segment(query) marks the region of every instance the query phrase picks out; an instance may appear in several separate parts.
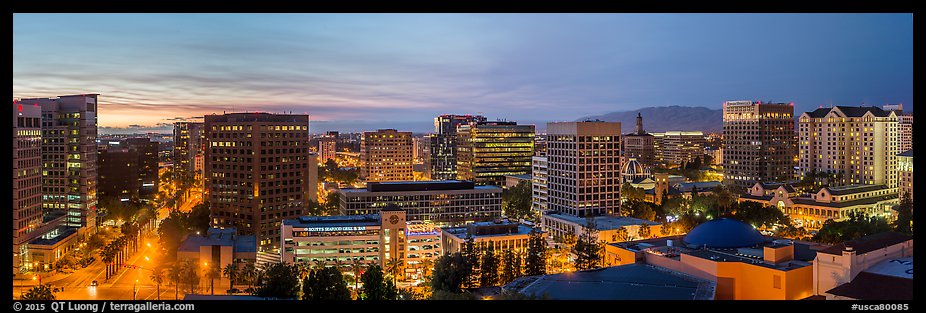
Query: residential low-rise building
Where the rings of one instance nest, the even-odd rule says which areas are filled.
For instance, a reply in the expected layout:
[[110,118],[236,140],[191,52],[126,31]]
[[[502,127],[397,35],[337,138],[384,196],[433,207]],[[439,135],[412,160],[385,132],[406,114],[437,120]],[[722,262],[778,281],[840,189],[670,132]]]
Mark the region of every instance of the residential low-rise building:
[[[604,241],[607,243],[618,242],[637,239],[658,237],[660,235],[662,227],[660,223],[627,216],[605,215],[588,218],[553,212],[551,211],[544,214],[541,218],[541,224],[542,230],[552,238],[561,238],[567,234],[573,234],[577,237],[580,237],[588,231],[588,224],[590,220],[594,225],[594,230],[595,242]],[[644,237],[640,237],[640,229],[643,225],[647,225],[649,232],[648,236]],[[619,233],[624,231],[625,235]]]
[[838,221],[848,218],[850,213],[856,212],[887,217],[891,217],[893,212],[891,208],[898,203],[897,188],[893,188],[883,185],[853,185],[834,187],[825,187],[812,194],[800,194],[788,185],[779,185],[770,192],[766,187],[776,186],[757,183],[750,190],[749,194],[739,196],[739,201],[750,201],[777,207],[786,215],[790,217],[795,226],[810,229],[820,229],[825,221],[830,219]]
[[513,251],[517,253],[526,253],[528,245],[529,235],[531,231],[532,227],[515,221],[503,220],[483,222],[477,222],[458,227],[451,227],[441,228],[444,251],[449,254],[460,252],[464,250],[466,240],[471,237],[474,244],[475,250],[480,252],[491,251],[498,256],[505,251]]

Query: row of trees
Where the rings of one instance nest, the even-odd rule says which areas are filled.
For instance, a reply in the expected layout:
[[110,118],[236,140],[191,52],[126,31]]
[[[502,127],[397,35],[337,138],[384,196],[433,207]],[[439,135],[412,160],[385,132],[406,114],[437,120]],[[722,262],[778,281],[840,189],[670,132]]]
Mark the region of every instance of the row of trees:
[[[256,271],[254,277],[257,288],[250,288],[249,293],[258,296],[268,298],[314,300],[350,300],[352,296],[345,276],[338,267],[318,266],[310,267],[285,263],[276,263]],[[357,293],[357,300],[398,300],[400,292],[392,280],[387,279],[381,267],[375,264],[361,266],[359,283],[363,286]],[[233,277],[234,270],[226,268],[226,277]]]
[[464,244],[463,251],[439,257],[435,262],[433,274],[430,284],[432,292],[437,293],[462,294],[464,288],[474,288],[482,286],[490,286],[503,285],[523,276],[541,275],[546,273],[547,253],[546,243],[541,232],[535,228],[529,235],[527,249],[523,254],[508,249],[500,253],[490,250],[482,251],[476,247],[472,239],[468,238]]

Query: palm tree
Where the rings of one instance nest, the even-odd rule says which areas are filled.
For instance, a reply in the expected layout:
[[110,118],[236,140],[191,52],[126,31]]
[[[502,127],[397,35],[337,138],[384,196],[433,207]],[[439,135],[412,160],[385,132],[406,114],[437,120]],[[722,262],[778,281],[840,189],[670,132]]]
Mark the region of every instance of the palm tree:
[[431,259],[425,259],[420,263],[420,267],[422,270],[422,277],[428,277],[430,273],[429,273],[433,268],[433,260]]
[[220,269],[218,264],[216,264],[211,266],[207,266],[205,270],[204,276],[209,279],[210,283],[211,294],[214,295],[214,282],[215,278],[220,277],[221,273],[221,269]]
[[194,279],[196,276],[196,268],[191,259],[190,261],[189,259],[184,262],[182,266],[183,268],[182,272],[188,277],[189,277],[188,281],[190,285],[190,294],[193,294],[194,290],[193,289],[195,280]]
[[256,268],[254,264],[249,262],[245,266],[242,273],[245,280],[247,281],[249,290],[252,286],[252,283],[256,275]]
[[359,291],[360,272],[361,272],[363,268],[363,264],[359,259],[355,258],[354,258],[350,266],[350,267],[353,272],[354,276],[355,290]]
[[158,266],[153,269],[151,274],[150,277],[151,280],[156,283],[157,287],[157,300],[160,300],[160,286],[163,282],[164,278],[164,271],[162,267]]
[[181,280],[180,277],[183,272],[183,268],[181,264],[175,261],[168,269],[169,275],[170,280],[174,283],[175,291],[175,300],[178,300],[178,295],[180,287],[179,286]]
[[224,276],[228,278],[229,280],[229,290],[233,289],[235,279],[238,275],[237,265],[233,263],[231,263],[226,266],[225,267],[222,272]]
[[401,271],[403,267],[403,262],[397,258],[391,258],[386,262],[385,266],[386,266],[385,270],[391,275],[393,279],[393,283],[395,284],[398,275]]

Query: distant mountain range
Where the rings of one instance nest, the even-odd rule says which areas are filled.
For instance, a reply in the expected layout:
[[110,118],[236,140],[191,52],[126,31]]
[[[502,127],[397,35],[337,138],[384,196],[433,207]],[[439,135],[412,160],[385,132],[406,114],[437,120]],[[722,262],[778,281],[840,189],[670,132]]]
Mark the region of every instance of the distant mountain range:
[[643,129],[648,132],[663,132],[671,130],[713,132],[721,132],[723,127],[722,109],[711,109],[704,107],[670,106],[663,107],[650,107],[629,111],[614,112],[581,118],[576,121],[592,120],[596,119],[611,122],[620,122],[623,134],[635,131],[637,113],[640,113],[643,119]]

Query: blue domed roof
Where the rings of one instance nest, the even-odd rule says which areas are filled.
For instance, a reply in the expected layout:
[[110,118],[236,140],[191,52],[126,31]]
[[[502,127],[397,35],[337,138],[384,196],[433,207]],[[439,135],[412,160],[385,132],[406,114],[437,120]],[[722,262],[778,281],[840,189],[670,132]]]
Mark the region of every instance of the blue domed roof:
[[709,248],[737,248],[754,246],[769,241],[765,237],[760,234],[754,227],[748,224],[734,219],[725,218],[721,218],[703,223],[691,230],[683,239],[685,244],[700,247],[705,246]]

